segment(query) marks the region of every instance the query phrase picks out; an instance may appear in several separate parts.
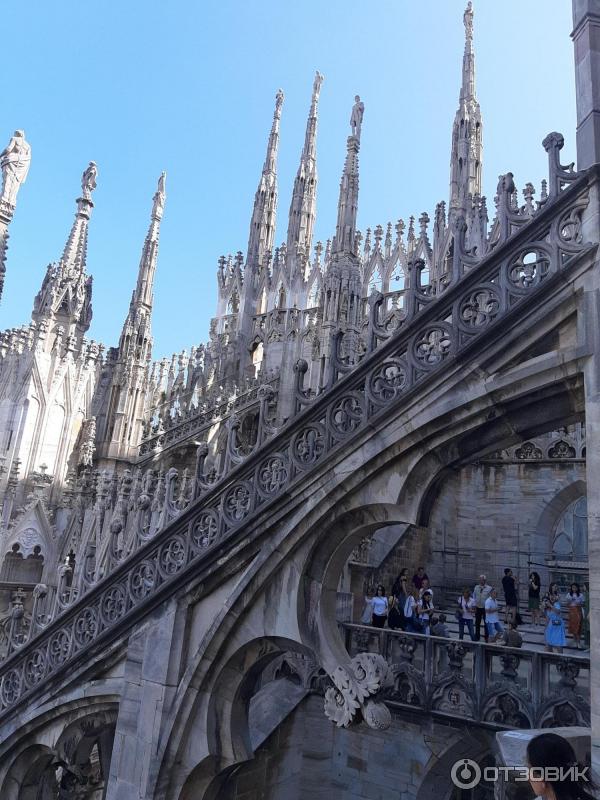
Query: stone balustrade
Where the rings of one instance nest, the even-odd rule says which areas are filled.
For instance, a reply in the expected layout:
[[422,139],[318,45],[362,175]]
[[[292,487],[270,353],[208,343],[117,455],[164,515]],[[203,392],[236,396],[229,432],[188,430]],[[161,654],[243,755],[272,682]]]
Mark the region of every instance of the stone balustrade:
[[339,623],[348,653],[353,658],[362,653],[373,653],[383,657],[389,665],[388,685],[378,693],[377,700],[385,700],[386,704],[443,717],[460,718],[496,728],[517,728],[521,729],[575,726],[588,726],[590,722],[590,661],[588,657],[511,648],[500,645],[428,636],[348,623]]

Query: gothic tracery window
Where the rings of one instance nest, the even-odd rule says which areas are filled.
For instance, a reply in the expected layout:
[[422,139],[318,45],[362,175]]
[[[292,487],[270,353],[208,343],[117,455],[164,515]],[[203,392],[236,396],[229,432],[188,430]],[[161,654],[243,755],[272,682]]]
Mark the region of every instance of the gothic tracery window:
[[557,558],[576,560],[586,558],[588,553],[587,530],[587,501],[585,497],[581,497],[568,506],[561,516],[553,531],[552,555]]

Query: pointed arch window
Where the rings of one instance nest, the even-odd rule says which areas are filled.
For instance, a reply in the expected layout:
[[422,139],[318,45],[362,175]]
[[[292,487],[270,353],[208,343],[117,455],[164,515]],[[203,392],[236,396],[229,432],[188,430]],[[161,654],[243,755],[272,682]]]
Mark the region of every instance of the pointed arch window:
[[559,519],[553,531],[552,554],[555,558],[570,560],[587,559],[588,546],[587,501],[585,497],[580,497],[568,506]]

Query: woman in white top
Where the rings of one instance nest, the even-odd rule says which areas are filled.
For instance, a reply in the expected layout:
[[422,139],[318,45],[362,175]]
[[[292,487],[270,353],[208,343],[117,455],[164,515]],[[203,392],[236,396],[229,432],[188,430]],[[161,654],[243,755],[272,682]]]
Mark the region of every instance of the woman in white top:
[[498,611],[497,593],[496,589],[492,589],[489,596],[485,602],[485,616],[487,629],[489,638],[494,641],[499,640],[503,634],[503,628],[499,620]]
[[459,623],[459,639],[463,641],[465,626],[468,630],[471,641],[475,641],[475,633],[474,624],[476,603],[469,588],[465,588],[462,594],[458,599],[458,607],[456,615]]
[[375,596],[372,598],[371,603],[373,611],[372,616],[372,626],[379,628],[384,628],[389,609],[389,602],[383,585],[378,585]]

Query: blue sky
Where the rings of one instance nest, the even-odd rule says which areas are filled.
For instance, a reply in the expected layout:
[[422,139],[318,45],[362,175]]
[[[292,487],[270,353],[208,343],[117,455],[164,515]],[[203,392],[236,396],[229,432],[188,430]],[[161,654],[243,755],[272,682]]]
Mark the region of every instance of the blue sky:
[[[319,181],[316,238],[327,239],[335,226],[337,196],[353,97],[358,92],[366,104],[361,143],[360,228],[434,211],[436,201],[447,199],[451,126],[458,99],[463,45],[463,0],[422,3],[411,0],[306,0],[296,3],[273,0],[222,0],[210,2],[141,0],[115,1],[33,0],[25,13],[19,3],[4,4],[2,60],[12,79],[3,81],[0,109],[0,138],[2,148],[15,128],[24,128],[33,152],[28,182],[22,187],[11,232],[0,328],[26,323],[48,261],[58,260],[71,224],[81,173],[91,158],[97,162],[99,173],[89,240],[88,271],[94,275],[92,337],[116,345],[131,294],[158,174],[167,170],[167,198],[155,290],[154,333],[156,358],[206,340],[216,301],[216,268],[219,255],[245,249],[253,198],[262,165],[276,90],[282,86],[286,96],[280,130],[278,243],[285,238],[291,188],[301,149],[315,68],[325,75],[320,104],[318,152]],[[491,210],[498,174],[511,170],[520,189],[530,180],[538,187],[546,172],[546,156],[540,142],[552,129],[565,133],[565,162],[575,158],[575,109],[570,0],[474,0],[478,95],[484,120],[484,188]]]

